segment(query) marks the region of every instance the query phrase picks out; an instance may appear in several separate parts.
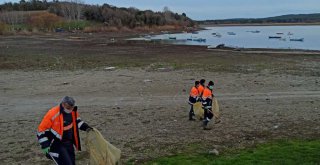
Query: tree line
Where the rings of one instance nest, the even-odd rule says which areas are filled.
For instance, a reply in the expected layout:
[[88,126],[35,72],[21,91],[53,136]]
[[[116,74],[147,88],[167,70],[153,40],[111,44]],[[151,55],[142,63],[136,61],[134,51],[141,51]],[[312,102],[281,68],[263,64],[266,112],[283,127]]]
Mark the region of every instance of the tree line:
[[[28,1],[22,0],[19,2],[14,3],[10,2],[7,2],[1,5],[0,6],[0,17],[4,15],[14,17],[19,17],[17,14],[21,15],[21,12],[15,12],[18,11],[41,11],[45,10],[52,14],[54,14],[66,20],[86,20],[101,23],[105,26],[120,27],[124,26],[130,28],[149,26],[158,26],[171,25],[185,27],[192,27],[196,24],[194,21],[187,17],[185,13],[180,14],[172,12],[168,7],[164,7],[163,11],[159,12],[155,12],[150,10],[143,11],[132,7],[130,8],[119,8],[108,4],[98,5],[90,5],[86,4],[81,0],[71,0],[61,1],[55,0],[50,2],[37,0],[32,0]],[[2,19],[0,21],[9,23]],[[20,20],[26,20],[25,18]]]

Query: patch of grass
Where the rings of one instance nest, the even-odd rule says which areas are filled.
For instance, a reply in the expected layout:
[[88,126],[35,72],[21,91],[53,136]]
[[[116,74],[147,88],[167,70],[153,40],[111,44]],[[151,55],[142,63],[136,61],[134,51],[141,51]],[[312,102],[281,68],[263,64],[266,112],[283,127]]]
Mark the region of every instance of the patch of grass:
[[91,25],[92,24],[88,21],[82,20],[78,20],[80,21],[68,21],[61,23],[62,24],[58,26],[61,26],[59,27],[65,30],[82,30],[86,27]]
[[146,163],[146,165],[185,165],[189,164],[196,165],[212,165],[221,164],[225,165],[244,164],[252,164],[267,165],[271,164],[292,165],[298,165],[305,164],[311,165],[320,163],[320,140],[315,140],[313,141],[280,141],[259,145],[256,148],[237,151],[226,153],[220,156],[215,156],[207,154],[208,153],[193,155],[180,155],[169,157],[160,158],[156,160]]

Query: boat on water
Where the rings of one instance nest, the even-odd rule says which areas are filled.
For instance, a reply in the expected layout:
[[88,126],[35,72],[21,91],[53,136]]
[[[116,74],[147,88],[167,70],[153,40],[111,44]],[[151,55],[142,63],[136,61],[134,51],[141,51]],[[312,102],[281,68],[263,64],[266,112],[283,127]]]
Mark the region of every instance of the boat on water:
[[211,34],[215,37],[219,37],[219,39],[222,35],[218,33],[213,33]]
[[152,36],[150,35],[145,35],[144,38],[149,39],[151,39]]
[[281,36],[269,36],[269,39],[281,39]]
[[259,30],[255,30],[253,31],[245,31],[247,32],[256,33],[260,33],[260,31]]
[[298,41],[303,42],[304,40],[304,38],[291,38],[290,41]]
[[287,35],[292,35],[294,34],[290,32],[289,31]]
[[176,37],[169,37],[169,40],[176,40]]
[[200,32],[194,31],[193,30],[192,34],[198,34]]
[[275,34],[279,35],[283,35],[285,33],[279,32]]
[[187,38],[187,41],[192,41],[192,38]]
[[198,39],[193,39],[193,41],[202,42],[206,42],[206,39],[202,38],[196,38]]
[[227,32],[228,35],[236,35],[236,33],[232,32]]

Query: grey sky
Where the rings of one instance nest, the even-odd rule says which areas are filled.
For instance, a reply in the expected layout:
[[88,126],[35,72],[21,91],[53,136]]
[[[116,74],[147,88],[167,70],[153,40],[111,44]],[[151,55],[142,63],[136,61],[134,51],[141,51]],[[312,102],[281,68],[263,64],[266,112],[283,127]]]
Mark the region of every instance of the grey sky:
[[[161,11],[165,6],[169,7],[172,11],[180,13],[186,13],[190,17],[197,20],[210,19],[240,18],[257,18],[281,15],[288,14],[297,14],[316,13],[320,13],[320,0],[85,0],[85,3],[90,4],[99,4],[108,3],[108,4],[120,7],[133,7],[144,10],[149,9],[157,11]],[[4,0],[0,0],[0,4],[6,1]]]

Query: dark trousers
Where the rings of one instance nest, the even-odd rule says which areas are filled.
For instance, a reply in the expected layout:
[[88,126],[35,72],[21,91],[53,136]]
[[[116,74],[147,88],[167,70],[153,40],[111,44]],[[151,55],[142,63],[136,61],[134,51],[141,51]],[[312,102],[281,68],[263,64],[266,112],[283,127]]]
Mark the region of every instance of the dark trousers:
[[189,113],[189,119],[193,119],[192,118],[194,115],[193,104],[197,102],[196,98],[194,98],[190,96],[189,99],[189,103],[191,107]]
[[213,114],[211,110],[212,109],[204,109],[204,119],[207,120],[207,117],[210,121],[213,117]]
[[204,113],[204,125],[205,127],[212,118],[213,118],[212,107],[212,100],[208,98],[205,100],[203,100],[202,105],[203,105]]
[[50,149],[49,154],[50,152],[51,158],[53,158],[58,164],[59,165],[75,165],[75,153],[74,149],[73,144],[72,142],[62,142],[58,140],[55,140],[51,146]]
[[208,109],[204,108],[204,115],[203,126],[206,127],[209,122],[213,117],[213,115],[211,111],[209,110],[211,109]]
[[189,112],[189,119],[193,119],[192,118],[194,115],[193,105],[192,104]]

